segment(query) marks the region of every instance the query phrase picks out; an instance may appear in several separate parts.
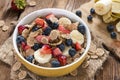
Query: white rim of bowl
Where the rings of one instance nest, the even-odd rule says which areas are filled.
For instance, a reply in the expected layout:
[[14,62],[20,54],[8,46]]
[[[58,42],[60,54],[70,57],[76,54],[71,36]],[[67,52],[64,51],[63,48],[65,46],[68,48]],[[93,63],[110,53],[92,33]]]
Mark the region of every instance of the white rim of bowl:
[[[89,49],[91,40],[91,37],[89,29],[85,22],[75,14],[69,11],[63,9],[53,8],[43,8],[45,9],[38,10],[30,13],[20,20],[20,21],[17,25],[14,31],[13,36],[13,44],[18,56],[23,60],[30,65],[34,66],[35,67],[45,69],[52,70],[56,70],[66,68],[71,66],[75,64],[83,58],[87,53]],[[42,12],[43,11],[47,11],[45,10],[49,11],[54,10],[64,12],[67,14],[69,14],[79,19],[80,22],[85,26],[86,30],[87,42],[87,46],[83,54],[82,53],[82,57],[81,55],[79,59],[75,61],[70,64],[68,64],[64,66],[52,68],[39,66],[29,62],[22,56],[18,50],[17,43],[16,42],[16,38],[18,33],[17,28],[18,30],[18,25],[20,25],[21,21],[28,17],[30,15],[40,11]]]

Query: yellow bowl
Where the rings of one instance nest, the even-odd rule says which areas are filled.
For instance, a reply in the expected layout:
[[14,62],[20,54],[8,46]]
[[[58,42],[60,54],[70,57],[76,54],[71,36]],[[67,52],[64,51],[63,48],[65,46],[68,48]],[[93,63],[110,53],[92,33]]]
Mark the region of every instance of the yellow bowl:
[[[53,77],[61,76],[67,74],[71,72],[81,65],[81,64],[84,60],[87,54],[88,50],[90,46],[91,38],[90,32],[87,26],[84,21],[83,21],[77,16],[73,13],[69,11],[61,9],[49,8],[45,8],[47,9],[43,9],[35,11],[29,14],[22,19],[18,24],[15,29],[13,36],[13,41],[14,47],[17,53],[16,53],[19,59],[24,66],[34,73],[35,73],[42,76]],[[51,13],[52,13],[56,15],[57,16],[65,16],[69,18],[73,21],[77,21],[80,22],[85,25],[86,30],[87,44],[85,51],[79,59],[72,63],[65,66],[60,67],[56,68],[49,68],[35,65],[31,63],[24,59],[24,58],[20,53],[17,46],[16,39],[18,32],[17,28],[18,28],[19,25],[23,25],[29,23],[35,19],[36,18],[40,16],[44,16],[50,13]]]

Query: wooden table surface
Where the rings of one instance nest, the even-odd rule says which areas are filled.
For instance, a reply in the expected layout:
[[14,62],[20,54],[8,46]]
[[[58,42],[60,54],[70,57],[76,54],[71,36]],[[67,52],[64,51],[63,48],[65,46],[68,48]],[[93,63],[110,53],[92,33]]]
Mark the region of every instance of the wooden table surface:
[[[120,80],[120,62],[113,57],[113,55],[110,55],[107,60],[104,64],[103,66],[103,70],[101,70],[96,74],[95,79],[96,80]],[[79,6],[80,8],[80,5],[85,3],[91,0],[46,0],[50,2],[50,4],[44,4],[45,7],[51,7],[64,8],[64,6],[67,10],[71,10],[71,11],[78,8]],[[10,66],[0,61],[0,80],[10,80]],[[4,18],[2,13],[6,10],[2,10],[2,8],[7,8],[7,4],[1,4],[6,6],[3,7],[0,7],[0,19],[4,19],[7,23],[8,22],[7,24],[9,24],[10,19],[9,21],[10,18],[11,20],[10,16],[12,15],[13,19],[12,17],[13,20],[17,20],[16,16],[18,17],[19,14],[17,13],[13,14],[15,15],[11,14],[11,12],[7,13],[7,17],[6,15]],[[10,33],[12,32],[10,31],[5,33],[5,35],[1,35],[3,33],[1,29],[0,28],[0,45],[2,45],[4,41],[8,38]],[[45,1],[43,0],[39,0],[43,2]],[[65,2],[64,3],[64,4],[61,3]],[[4,0],[7,1],[9,0]],[[79,80],[78,78],[77,80]]]

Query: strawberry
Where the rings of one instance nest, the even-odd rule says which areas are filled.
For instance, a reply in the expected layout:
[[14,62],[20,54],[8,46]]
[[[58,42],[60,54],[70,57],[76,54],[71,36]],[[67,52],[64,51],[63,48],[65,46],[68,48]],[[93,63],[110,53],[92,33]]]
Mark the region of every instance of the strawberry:
[[26,27],[24,25],[20,25],[18,28],[18,33],[21,35],[23,31]]
[[24,10],[26,6],[26,0],[12,0],[11,5],[11,9],[16,10],[14,11]]
[[77,51],[82,49],[81,45],[77,42],[75,44],[75,48]]
[[50,46],[48,45],[43,45],[43,46],[40,51],[40,53],[45,54],[51,54],[52,52],[52,50]]
[[64,55],[60,55],[59,57],[58,55],[58,60],[62,66],[66,65],[67,61],[67,57]]
[[39,18],[36,18],[35,21],[35,23],[41,26],[42,27],[44,27],[44,23],[45,24],[43,19]]
[[56,57],[62,54],[61,50],[59,48],[55,48],[53,51],[53,56]]
[[69,34],[71,32],[63,27],[65,26],[60,25],[59,24],[58,30],[62,32],[62,33]]
[[28,46],[25,42],[22,42],[21,45],[22,49],[25,51],[30,48],[32,47]]
[[55,17],[55,15],[51,13],[52,14],[48,14],[46,17],[46,19],[50,19],[51,17]]

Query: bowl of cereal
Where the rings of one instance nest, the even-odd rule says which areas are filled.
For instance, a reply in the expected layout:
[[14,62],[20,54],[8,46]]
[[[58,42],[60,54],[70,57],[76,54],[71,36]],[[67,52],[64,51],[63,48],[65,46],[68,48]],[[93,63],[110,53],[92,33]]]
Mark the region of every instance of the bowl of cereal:
[[71,72],[81,65],[81,64],[84,60],[87,54],[88,50],[90,46],[91,39],[90,32],[85,22],[83,21],[77,16],[73,13],[69,11],[61,9],[49,8],[45,8],[47,9],[43,9],[35,11],[29,14],[22,19],[17,25],[14,32],[13,37],[13,42],[16,53],[21,63],[27,68],[31,71],[37,74],[42,76],[53,77],[61,76],[67,74]]

